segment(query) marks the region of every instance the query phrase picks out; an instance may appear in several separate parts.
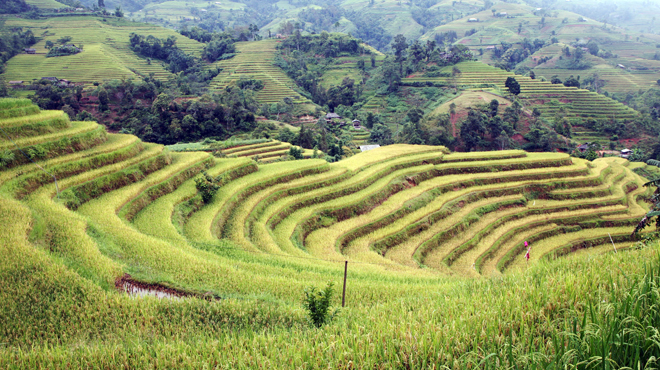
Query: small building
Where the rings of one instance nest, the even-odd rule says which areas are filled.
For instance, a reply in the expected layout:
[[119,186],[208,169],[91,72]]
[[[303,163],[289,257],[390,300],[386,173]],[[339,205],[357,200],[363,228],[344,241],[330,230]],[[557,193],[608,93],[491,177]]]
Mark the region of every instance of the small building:
[[589,143],[585,143],[577,147],[577,148],[580,152],[584,152],[589,150],[590,146],[589,147]]
[[58,82],[59,80],[58,78],[54,77],[42,77],[41,80],[53,82]]
[[86,10],[83,8],[76,8],[75,10],[81,12]]
[[579,20],[577,21],[582,22],[587,22],[587,19],[583,17],[581,17],[577,19]]
[[364,152],[375,149],[380,147],[380,145],[376,144],[374,145],[361,145],[360,148],[361,152]]
[[625,69],[625,66],[621,64],[617,64],[617,68]]
[[14,86],[18,85],[22,85],[24,81],[10,81],[8,82],[10,85],[14,85]]
[[341,119],[342,117],[335,113],[328,113],[325,118],[326,118],[327,121],[329,121],[333,119]]
[[492,45],[488,46],[485,48],[488,50],[495,50],[496,48],[496,46]]
[[470,18],[469,17],[468,22],[479,22],[479,19],[477,18]]
[[361,127],[361,121],[356,119],[352,121],[353,127],[356,129],[360,129]]
[[630,149],[624,149],[622,150],[621,151],[621,158],[625,158],[628,159],[632,152]]
[[508,15],[508,13],[506,12],[500,12],[498,15],[498,16],[503,17],[507,17]]
[[25,48],[24,51],[28,54],[36,54],[36,49],[32,48]]

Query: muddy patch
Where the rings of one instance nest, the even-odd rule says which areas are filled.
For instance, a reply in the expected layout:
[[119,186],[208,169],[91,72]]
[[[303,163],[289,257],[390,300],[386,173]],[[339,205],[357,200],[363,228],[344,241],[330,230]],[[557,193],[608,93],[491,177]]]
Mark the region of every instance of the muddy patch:
[[130,275],[126,274],[115,281],[115,286],[117,290],[127,293],[130,296],[135,298],[150,297],[155,297],[161,299],[177,299],[194,296],[193,294],[164,286],[159,284],[150,284],[133,280]]

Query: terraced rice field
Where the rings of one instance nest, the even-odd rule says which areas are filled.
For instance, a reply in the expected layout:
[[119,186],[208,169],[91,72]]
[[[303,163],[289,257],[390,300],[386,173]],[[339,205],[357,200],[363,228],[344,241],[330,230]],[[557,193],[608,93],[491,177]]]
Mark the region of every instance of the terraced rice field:
[[[153,240],[157,244],[172,242],[192,248],[196,243],[213,243],[220,238],[230,240],[251,253],[274,253],[299,257],[306,256],[323,261],[346,260],[377,264],[386,270],[448,274],[466,276],[493,275],[521,267],[520,246],[524,240],[531,241],[535,259],[556,254],[567,244],[588,241],[599,241],[610,232],[618,243],[630,242],[629,229],[648,209],[640,200],[649,191],[643,186],[644,180],[630,170],[625,160],[608,158],[590,163],[561,154],[512,151],[477,153],[449,153],[442,147],[394,145],[373,150],[333,164],[320,160],[286,162],[257,166],[250,158],[277,159],[288,152],[291,144],[273,141],[222,149],[226,159],[214,159],[206,152],[166,153],[162,146],[142,145],[124,135],[108,135],[112,156],[104,149],[108,144],[94,143],[80,149],[91,153],[81,157],[68,153],[70,160],[79,164],[79,170],[54,158],[45,167],[58,174],[68,176],[59,180],[62,202],[111,235],[128,227],[135,239],[153,238],[155,226],[141,214],[154,214],[153,207],[161,207],[160,198],[171,208],[165,214],[173,214],[177,204],[169,194],[181,201],[194,196],[192,177],[204,169],[217,176],[224,174],[227,179],[212,203],[188,215],[178,227],[160,216],[170,231],[166,240]],[[50,129],[15,139],[18,145],[25,147],[48,144],[77,133],[98,130],[95,122],[52,123],[59,112],[39,112],[32,110],[22,117],[4,118],[0,123],[2,127],[30,126],[41,120]],[[17,160],[16,165],[9,170],[26,178],[5,183],[5,188],[29,202],[41,193],[40,201],[57,207],[52,186],[44,187],[50,178]],[[27,108],[24,101],[18,100],[4,112]],[[84,170],[94,162],[91,157],[104,165],[93,171]],[[19,183],[36,189],[31,195],[19,189]],[[121,218],[136,222],[143,230],[122,223]],[[0,146],[11,151],[14,145],[4,139]]]
[[597,74],[599,78],[604,81],[604,85],[601,90],[612,93],[634,91],[641,89],[647,89],[655,85],[660,76],[660,69],[655,69],[640,71],[633,70],[628,71],[610,66],[599,65],[594,68],[582,71],[573,71],[564,69],[536,68],[535,72],[537,76],[543,76],[549,80],[552,76],[557,75],[560,79],[564,80],[572,75],[579,76],[583,79],[591,76]]
[[236,83],[240,78],[263,80],[264,88],[256,93],[257,100],[262,103],[276,103],[287,97],[293,99],[294,103],[301,104],[310,103],[309,99],[303,97],[293,90],[295,83],[278,67],[273,64],[276,51],[277,40],[267,40],[253,42],[241,42],[236,44],[238,54],[230,59],[217,62],[213,65],[224,70],[211,82],[211,88],[217,90],[223,89],[227,86]]
[[[656,253],[656,249],[615,254],[609,253],[610,235],[618,251],[631,247],[630,230],[649,207],[642,201],[653,190],[643,187],[645,181],[632,171],[638,167],[616,157],[587,162],[556,153],[527,153],[523,151],[451,153],[443,147],[394,145],[368,151],[334,163],[313,159],[264,164],[253,161],[248,153],[284,145],[275,141],[224,149],[228,158],[216,158],[205,152],[170,152],[161,145],[143,143],[132,135],[110,134],[83,138],[62,152],[59,141],[72,130],[99,130],[96,123],[53,120],[58,112],[41,112],[25,99],[0,102],[0,127],[29,127],[18,140],[26,152],[39,146],[45,153],[25,161],[17,150],[12,160],[4,154],[0,176],[0,252],[1,309],[7,313],[0,329],[0,367],[50,367],[97,362],[104,365],[189,364],[226,363],[228,367],[255,367],[263,360],[314,368],[371,361],[355,357],[346,341],[367,340],[354,345],[358,354],[370,345],[388,347],[386,338],[403,339],[413,333],[436,335],[450,323],[466,334],[457,347],[455,335],[415,343],[443,364],[471,351],[480,333],[495,336],[502,326],[520,322],[521,313],[545,310],[551,318],[539,318],[523,329],[555,330],[565,306],[550,307],[557,302],[585,306],[581,298],[628,280],[631,270]],[[320,329],[310,328],[299,300],[306,286],[341,280],[347,260],[349,265],[348,304],[337,321]],[[554,260],[583,250],[606,255],[597,261],[624,268],[628,275],[614,278],[604,269],[587,266],[582,258]],[[195,180],[203,170],[216,179],[219,189],[206,205],[197,194]],[[315,338],[326,346],[339,346],[346,354],[324,353],[310,366],[305,344]],[[140,351],[159,351],[160,346],[177,346],[173,362],[164,362]],[[525,340],[520,354],[554,347]],[[254,341],[272,344],[274,352],[265,353]],[[531,244],[531,261],[524,260],[525,240]],[[404,366],[398,357],[385,360],[397,368]],[[486,351],[499,351],[501,344],[488,344]],[[0,146],[9,150],[12,145],[2,136]],[[613,296],[606,292],[596,294],[596,301]],[[334,330],[350,330],[349,340]],[[260,351],[258,361],[244,351]],[[356,333],[367,330],[373,341]],[[411,326],[399,332],[400,320]],[[467,279],[495,275],[497,279]],[[522,286],[529,299],[520,299]]]
[[[568,117],[581,118],[591,117],[595,118],[628,120],[637,117],[638,113],[630,108],[605,96],[582,89],[552,83],[518,75],[478,62],[464,62],[456,66],[462,73],[454,78],[436,78],[418,77],[402,79],[405,83],[426,82],[431,82],[444,85],[451,84],[467,87],[480,87],[488,90],[488,84],[501,91],[506,92],[504,84],[508,76],[515,77],[521,86],[521,92],[519,96],[528,109],[537,108],[546,116],[552,116],[563,107],[566,111]],[[446,72],[451,72],[451,68],[447,68]]]
[[[198,56],[204,46],[200,43],[184,37],[172,30],[148,24],[111,19],[105,22],[95,17],[57,17],[43,20],[11,19],[6,20],[6,26],[19,26],[33,31],[36,36],[44,37],[34,46],[37,54],[19,54],[8,61],[6,70],[3,75],[6,80],[20,80],[29,81],[43,77],[55,77],[79,83],[89,84],[106,80],[136,77],[136,73],[147,75],[153,73],[155,77],[163,80],[173,75],[157,61],[148,64],[146,59],[139,58],[129,47],[129,34],[133,32],[145,35],[152,35],[159,38],[166,38],[171,35],[177,37],[177,45],[183,50]],[[46,41],[54,41],[65,36],[71,36],[74,44],[83,46],[83,52],[71,56],[46,58],[47,50],[45,46]]]
[[25,2],[30,5],[38,7],[40,9],[57,9],[64,8],[68,7],[68,6],[62,3],[58,2],[54,0],[26,0]]

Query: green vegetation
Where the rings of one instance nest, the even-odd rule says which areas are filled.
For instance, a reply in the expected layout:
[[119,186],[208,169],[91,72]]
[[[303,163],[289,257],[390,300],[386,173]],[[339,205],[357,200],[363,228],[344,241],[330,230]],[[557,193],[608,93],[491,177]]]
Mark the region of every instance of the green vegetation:
[[275,104],[288,97],[294,104],[305,104],[310,101],[292,88],[294,84],[278,67],[274,65],[276,40],[264,40],[255,42],[240,42],[236,44],[237,55],[231,59],[218,61],[214,66],[223,70],[211,83],[211,88],[217,91],[224,89],[228,86],[235,84],[240,84],[245,80],[258,80],[263,84],[263,88],[256,90],[255,97],[260,103]]
[[[157,79],[164,80],[173,75],[158,62],[149,63],[147,59],[139,58],[130,48],[128,36],[132,33],[148,35],[163,39],[171,36],[176,38],[178,47],[187,53],[199,56],[204,46],[196,41],[187,38],[173,31],[147,24],[130,22],[123,20],[81,16],[79,17],[59,17],[33,20],[17,18],[6,19],[4,26],[8,28],[19,27],[40,37],[39,41],[32,47],[36,49],[36,54],[19,54],[7,63],[4,77],[7,81],[14,80],[30,81],[44,77],[55,77],[89,85],[95,82],[102,82],[106,80],[134,78],[140,75],[148,76],[152,72]],[[84,52],[66,57],[66,63],[60,58],[46,58],[46,44],[49,40],[54,43],[63,36],[70,36],[79,45],[84,45]]]
[[[556,368],[576,366],[606,349],[604,360],[627,366],[645,366],[655,354],[653,330],[627,330],[655,326],[655,293],[660,262],[654,259],[658,247],[635,244],[629,233],[649,208],[642,200],[652,193],[626,160],[604,157],[590,162],[557,153],[529,153],[517,150],[452,154],[444,147],[399,144],[368,151],[332,164],[320,159],[257,164],[248,157],[257,151],[279,148],[281,141],[255,140],[199,143],[234,158],[214,158],[204,151],[169,153],[163,146],[140,143],[134,136],[102,133],[105,141],[91,141],[77,152],[50,153],[31,162],[12,163],[24,154],[17,152],[0,173],[0,216],[3,220],[0,307],[7,319],[0,329],[0,364],[4,367],[102,366],[201,365],[216,362],[247,368],[266,361],[275,367],[300,366],[388,365],[398,368],[413,363],[465,367],[477,364]],[[23,99],[0,100],[0,127],[35,127],[16,140],[21,146],[52,142],[74,129],[97,130],[95,122],[56,123],[57,112],[40,112]],[[348,261],[347,306],[335,316],[339,300],[332,292],[343,276],[344,261]],[[200,182],[203,190],[218,189],[213,196],[197,195]],[[525,260],[524,240],[532,245],[530,261]],[[342,355],[318,348],[333,345]],[[368,357],[363,356],[366,347],[375,348]],[[482,275],[499,279],[466,279]]]

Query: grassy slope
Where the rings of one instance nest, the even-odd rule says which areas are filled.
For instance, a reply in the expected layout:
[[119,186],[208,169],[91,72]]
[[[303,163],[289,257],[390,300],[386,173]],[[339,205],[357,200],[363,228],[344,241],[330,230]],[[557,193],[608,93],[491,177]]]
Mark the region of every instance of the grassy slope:
[[[54,184],[45,183],[20,202],[15,197],[14,177],[39,170],[33,164],[0,171],[0,218],[6,226],[0,237],[3,258],[0,262],[0,311],[7,320],[0,328],[0,364],[4,367],[76,367],[91,363],[104,367],[195,366],[216,361],[230,368],[247,368],[266,363],[271,367],[344,365],[349,362],[370,367],[379,363],[404,368],[410,362],[465,367],[472,357],[505,350],[502,329],[513,330],[515,358],[522,367],[530,360],[522,354],[539,351],[553,357],[551,335],[559,335],[556,323],[582,313],[588,303],[621,298],[655,249],[596,257],[598,265],[619,266],[626,271],[626,278],[615,269],[593,269],[582,258],[549,262],[540,257],[587,238],[602,247],[602,238],[611,233],[620,248],[632,244],[621,236],[648,208],[639,201],[649,192],[621,159],[603,159],[591,164],[559,154],[530,154],[519,151],[446,154],[443,148],[401,145],[379,148],[330,165],[320,160],[261,165],[252,172],[228,179],[210,204],[193,213],[180,234],[171,218],[178,204],[195,195],[190,170],[206,162],[215,176],[251,163],[243,158],[210,161],[206,153],[179,153],[168,156],[161,146],[149,145],[131,157],[94,166],[85,159],[122,149],[121,136],[110,135],[109,143],[46,162],[77,165],[79,171],[59,177],[60,189],[98,182],[96,196],[73,212],[58,202]],[[344,258],[350,260],[348,305],[336,322],[319,330],[310,330],[298,303],[304,287],[342,279]],[[432,254],[443,246],[430,243],[443,235],[429,232],[436,227],[463,230],[463,226],[514,232],[515,238],[499,238],[474,250],[467,261],[451,263]],[[125,272],[140,280],[178,288],[207,297],[175,300],[133,299],[114,289],[111,283]],[[390,253],[377,253],[378,241],[410,226],[424,247],[409,250],[406,262]],[[121,184],[101,183],[103,177],[164,155],[173,160]],[[168,189],[129,221],[122,210],[132,201],[175,178],[181,186]],[[583,207],[551,218],[505,218],[554,208]],[[462,278],[471,275],[470,260],[486,274],[514,271],[497,280]],[[520,261],[522,237],[532,240],[533,258],[529,269]],[[563,236],[539,234],[559,223],[568,230]],[[342,247],[339,239],[362,228],[367,230]],[[476,257],[497,243],[499,247],[481,263]],[[288,235],[301,235],[304,249],[298,249]],[[265,253],[259,247],[269,239],[278,247]],[[154,211],[164,227],[162,234],[149,216]],[[409,239],[402,237],[389,244],[389,252]],[[451,212],[441,217],[431,215],[446,209]],[[268,221],[274,217],[281,219],[276,227]],[[614,281],[622,290],[608,291]],[[249,225],[262,225],[259,235]],[[376,349],[365,357],[365,347]],[[535,342],[524,338],[547,338]],[[521,319],[534,312],[534,319]],[[228,235],[234,242],[216,236]]]
[[[157,78],[165,79],[172,75],[157,60],[148,65],[146,59],[138,58],[129,47],[129,34],[133,32],[145,35],[153,35],[160,38],[166,38],[171,35],[176,36],[180,48],[187,52],[199,55],[203,46],[196,41],[188,39],[171,30],[152,25],[112,19],[106,22],[94,17],[61,17],[42,20],[32,20],[12,18],[6,21],[6,26],[19,26],[33,31],[36,36],[43,36],[42,40],[34,46],[37,50],[37,55],[20,54],[10,60],[3,75],[6,80],[24,80],[29,81],[43,77],[55,77],[76,82],[92,83],[112,79],[121,79],[135,77],[135,72],[146,75],[153,72]],[[71,36],[73,44],[85,46],[83,52],[71,56],[46,58],[45,42],[49,40],[54,42],[63,36]]]
[[[615,58],[603,59],[587,55],[586,59],[592,59],[593,67],[585,70],[556,70],[552,67],[561,54],[560,45],[552,45],[539,51],[522,63],[522,66],[534,68],[537,75],[549,78],[555,74],[565,78],[570,75],[587,77],[597,73],[606,83],[602,90],[611,92],[632,91],[652,86],[660,75],[660,63],[652,59],[656,51],[655,46],[660,40],[656,34],[638,34],[590,19],[585,22],[579,21],[580,15],[564,10],[550,11],[549,15],[534,14],[536,8],[520,4],[498,3],[490,9],[458,19],[450,23],[437,27],[424,35],[421,39],[431,39],[437,34],[449,31],[455,31],[459,38],[458,42],[467,46],[474,51],[483,49],[484,53],[480,58],[487,63],[492,62],[492,53],[485,48],[489,46],[499,46],[501,42],[516,43],[526,38],[532,40],[537,38],[547,41],[554,37],[566,44],[580,40],[584,41],[593,40],[599,44],[601,50],[607,50],[619,56]],[[506,12],[515,18],[493,17],[492,9],[501,12]],[[553,55],[554,59],[547,63],[537,64],[537,58]],[[616,69],[617,63],[627,66],[626,70]],[[479,23],[468,22],[468,18],[479,18]],[[466,32],[473,29],[478,32],[466,37]],[[521,33],[517,28],[522,24]]]
[[212,89],[221,89],[241,79],[255,79],[263,81],[265,87],[256,93],[257,100],[263,103],[276,103],[287,97],[293,98],[294,102],[304,104],[310,101],[293,90],[295,83],[278,67],[273,65],[273,61],[276,51],[277,40],[263,40],[255,42],[245,42],[237,44],[238,55],[228,60],[220,61],[213,64],[223,70],[211,83]]

